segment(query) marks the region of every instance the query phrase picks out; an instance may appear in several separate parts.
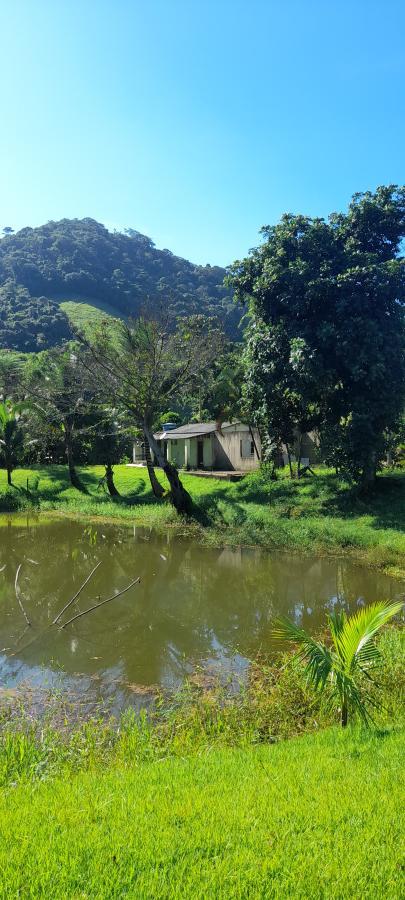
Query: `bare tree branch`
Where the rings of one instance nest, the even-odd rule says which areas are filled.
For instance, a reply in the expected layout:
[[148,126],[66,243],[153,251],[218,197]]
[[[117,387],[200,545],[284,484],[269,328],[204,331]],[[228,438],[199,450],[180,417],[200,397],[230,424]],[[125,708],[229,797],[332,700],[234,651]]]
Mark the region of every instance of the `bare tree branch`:
[[55,618],[52,623],[52,626],[56,624],[63,614],[74,602],[78,597],[86,585],[87,585],[95,571],[96,571],[101,564],[101,562],[98,562],[76,593],[68,602]]
[[16,598],[20,607],[20,608],[28,626],[31,626],[32,623],[30,621],[24,608],[21,597],[21,591],[20,587],[18,583],[19,574],[21,569],[22,564],[19,564],[16,572],[15,581],[15,590]]
[[104,605],[112,600],[117,598],[128,591],[136,584],[140,583],[140,578],[138,577],[125,588],[121,591],[102,601],[88,608],[70,619],[60,627],[63,628],[70,624],[77,619],[98,608]]

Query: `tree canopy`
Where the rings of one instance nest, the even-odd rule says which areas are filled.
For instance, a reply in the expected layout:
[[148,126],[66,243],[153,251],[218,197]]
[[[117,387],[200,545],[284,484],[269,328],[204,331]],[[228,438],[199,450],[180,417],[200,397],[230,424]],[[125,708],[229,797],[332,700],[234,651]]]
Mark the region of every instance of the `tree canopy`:
[[246,359],[248,400],[258,423],[268,433],[269,443],[285,440],[304,418],[307,427],[317,424],[320,429],[325,457],[365,482],[373,480],[387,430],[394,429],[403,406],[404,376],[404,324],[405,278],[404,261],[400,254],[401,239],[405,236],[405,188],[379,187],[376,193],[355,194],[346,214],[332,214],[328,221],[297,215],[284,215],[278,225],[262,228],[264,243],[231,268],[229,280],[239,300],[250,303],[250,326]]

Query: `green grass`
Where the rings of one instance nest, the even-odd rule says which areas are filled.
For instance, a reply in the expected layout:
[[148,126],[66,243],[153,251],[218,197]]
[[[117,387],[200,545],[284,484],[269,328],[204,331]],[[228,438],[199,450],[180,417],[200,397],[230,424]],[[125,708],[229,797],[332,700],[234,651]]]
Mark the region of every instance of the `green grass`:
[[60,302],[60,306],[74,328],[85,332],[89,328],[97,327],[109,317],[122,318],[122,314],[113,306],[105,302],[101,302],[96,306],[84,301],[78,300],[68,300]]
[[326,470],[319,470],[315,477],[293,482],[282,473],[274,483],[259,472],[251,474],[238,483],[223,482],[216,479],[203,479],[185,474],[181,476],[195,503],[195,518],[189,521],[179,520],[168,502],[156,501],[151,492],[146,470],[121,466],[115,468],[116,482],[122,498],[116,501],[96,489],[104,468],[95,466],[79,469],[85,492],[69,487],[65,466],[39,467],[28,470],[18,470],[13,474],[14,488],[7,490],[5,471],[0,471],[0,511],[15,511],[32,506],[45,511],[53,511],[75,516],[96,516],[163,527],[170,526],[212,544],[254,545],[272,549],[328,554],[348,555],[402,577],[405,573],[405,473],[386,474],[379,477],[375,491],[366,499],[357,496],[348,483]]
[[297,898],[398,900],[403,889],[403,857],[401,850],[404,823],[402,790],[404,738],[400,732],[384,734],[331,730],[278,745],[243,749],[217,749],[201,755],[137,764],[119,759],[101,769],[98,765],[48,781],[21,784],[4,792],[0,800],[0,875],[3,897],[46,898],[167,898]]
[[66,713],[63,709],[58,728],[23,715],[20,721],[4,713],[0,725],[0,897],[105,898],[281,898],[398,898],[401,894],[404,860],[400,850],[403,827],[403,730],[404,632],[391,626],[378,637],[383,657],[378,692],[383,703],[376,729],[324,727],[334,719],[325,702],[306,688],[302,669],[288,653],[268,663],[255,663],[247,690],[236,697],[190,685],[167,707],[158,707],[151,718],[126,715],[117,723],[99,720],[66,727]]

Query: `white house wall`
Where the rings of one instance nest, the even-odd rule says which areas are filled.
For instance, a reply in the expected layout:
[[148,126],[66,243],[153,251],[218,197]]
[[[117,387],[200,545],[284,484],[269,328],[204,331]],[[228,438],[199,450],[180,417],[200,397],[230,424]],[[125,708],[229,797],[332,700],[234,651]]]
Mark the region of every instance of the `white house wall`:
[[[202,442],[203,448],[203,467],[208,470],[213,469],[226,471],[233,470],[247,472],[257,469],[260,463],[256,451],[251,456],[252,435],[248,425],[235,424],[223,428],[205,436],[173,439],[168,438],[168,460],[180,468],[185,467],[191,469],[198,469],[198,441]],[[261,450],[260,438],[257,429],[253,429],[254,442],[260,456]],[[241,441],[243,451],[241,456]]]
[[[249,453],[252,438],[248,426],[236,425],[225,428],[222,432],[218,430],[215,434],[214,463],[215,468],[226,470],[232,468],[236,470],[249,472],[258,468],[260,462],[257,457],[256,450],[251,457]],[[258,431],[253,428],[253,434],[257,449],[260,455],[261,450],[260,439]],[[240,448],[241,440],[244,453],[241,457]]]
[[181,468],[185,465],[185,440],[168,440],[168,451],[167,455],[168,461],[176,466],[176,467]]

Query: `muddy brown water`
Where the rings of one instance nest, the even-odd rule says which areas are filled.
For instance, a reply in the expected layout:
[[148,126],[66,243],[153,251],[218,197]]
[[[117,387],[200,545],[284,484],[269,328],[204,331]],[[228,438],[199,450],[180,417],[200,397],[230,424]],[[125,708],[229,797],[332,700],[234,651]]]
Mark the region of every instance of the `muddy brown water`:
[[[87,524],[66,520],[25,520],[20,517],[2,517],[0,527],[0,690],[5,695],[24,686],[29,688],[65,692],[85,703],[88,697],[109,701],[114,711],[130,704],[138,707],[147,703],[157,687],[172,690],[197,669],[209,676],[233,679],[243,678],[252,657],[271,648],[271,624],[273,616],[283,613],[314,633],[324,625],[327,613],[337,608],[351,611],[376,599],[392,600],[404,594],[405,584],[344,559],[315,558],[249,549],[211,549],[182,538],[144,528],[101,524]],[[62,629],[50,624],[97,563],[101,564],[85,589],[66,613],[62,622],[99,600],[118,592],[139,575],[141,582],[126,593]],[[28,628],[15,595],[15,575],[20,564],[19,584],[22,604],[32,625]]]

